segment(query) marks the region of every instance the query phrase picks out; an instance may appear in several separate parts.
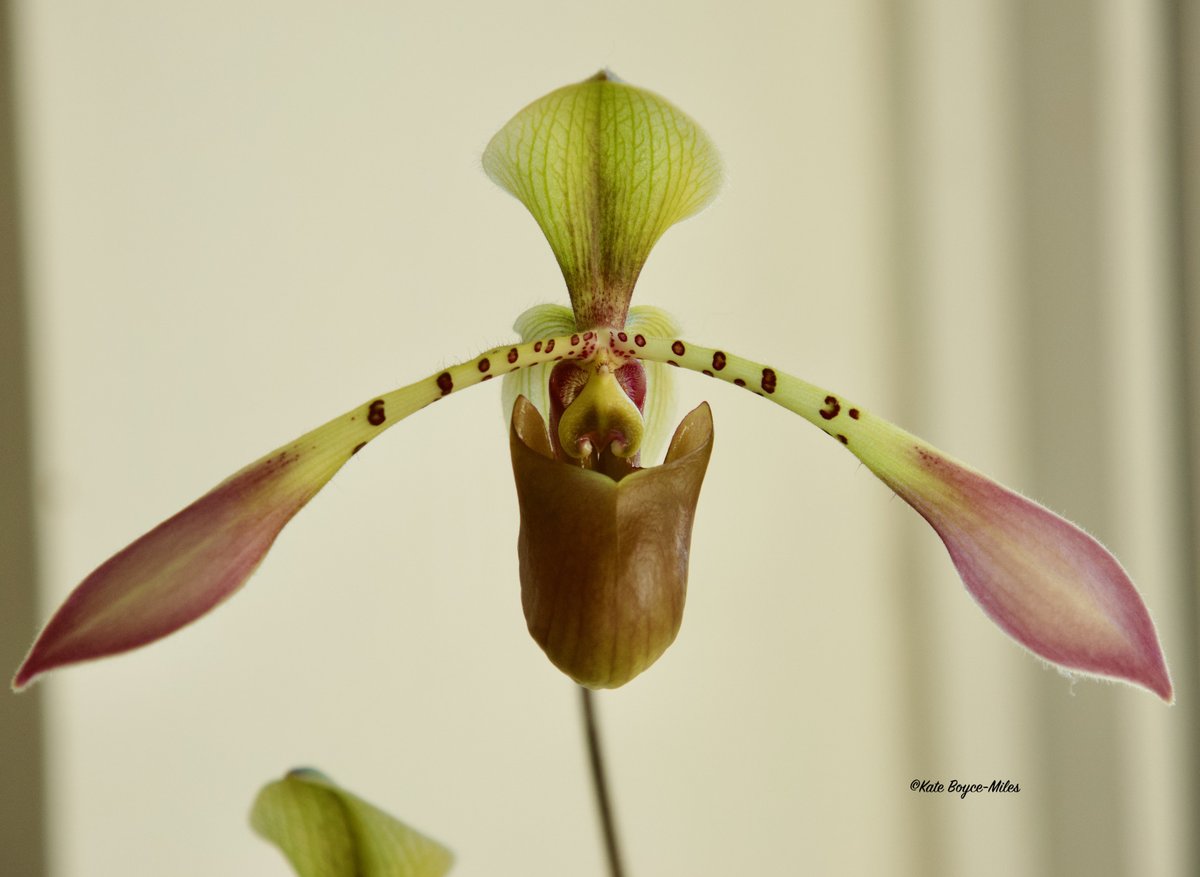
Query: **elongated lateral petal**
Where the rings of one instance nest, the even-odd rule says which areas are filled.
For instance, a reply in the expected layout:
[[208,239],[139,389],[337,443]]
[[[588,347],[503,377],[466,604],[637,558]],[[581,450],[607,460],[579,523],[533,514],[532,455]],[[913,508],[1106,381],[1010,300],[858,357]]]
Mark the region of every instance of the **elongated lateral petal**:
[[596,345],[591,332],[492,349],[479,357],[373,399],[257,460],[102,564],[73,591],[42,632],[13,680],[13,688],[19,690],[40,674],[60,666],[123,652],[159,639],[203,615],[236,591],[257,567],[283,527],[356,452],[390,426],[448,394],[512,370],[557,359],[590,356]]
[[713,421],[707,404],[694,409],[679,425],[662,466],[631,470],[618,480],[606,474],[555,460],[544,421],[531,403],[521,397],[514,408],[510,444],[521,515],[518,549],[523,605],[529,631],[554,664],[578,683],[593,688],[614,688],[626,683],[653,664],[674,640],[680,626],[685,598],[691,535],[698,495],[712,449]]
[[256,833],[282,850],[299,877],[443,877],[454,863],[451,851],[369,803],[337,786],[318,772],[308,769],[291,770],[285,777],[262,788],[254,803],[249,820]]
[[841,397],[763,364],[677,339],[652,338],[628,351],[655,361],[671,362],[741,386],[798,414],[840,442],[931,524],[943,541],[968,590],[994,622],[1034,653],[1067,669],[1136,683],[1172,702],[1172,686],[1154,625],[1138,592],[1116,559],[1094,538],[1042,506],[1002,486],[910,434]]
[[695,121],[658,95],[614,80],[606,71],[587,80],[559,89],[525,107],[494,136],[483,154],[483,167],[491,178],[524,203],[541,227],[561,267],[579,328],[623,327],[632,289],[651,248],[668,227],[700,210],[715,196],[720,184],[720,162],[714,147]]

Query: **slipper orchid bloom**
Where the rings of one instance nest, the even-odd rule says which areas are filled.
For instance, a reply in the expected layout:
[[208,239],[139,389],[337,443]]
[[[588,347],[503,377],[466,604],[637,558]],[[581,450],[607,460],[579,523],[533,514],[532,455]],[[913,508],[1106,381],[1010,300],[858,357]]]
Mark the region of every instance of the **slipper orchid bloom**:
[[14,679],[16,689],[56,667],[134,649],[182,628],[233,594],[257,567],[283,527],[359,449],[405,417],[459,390],[502,376],[511,417],[510,443],[521,517],[518,545],[523,604],[530,632],[557,667],[587,687],[619,687],[650,666],[676,637],[683,610],[692,524],[712,443],[712,416],[703,404],[679,424],[662,465],[641,467],[665,435],[661,414],[671,366],[690,369],[747,390],[798,414],[855,456],[935,528],[968,590],[989,617],[1016,641],[1061,669],[1136,683],[1171,702],[1172,685],[1149,613],[1123,568],[1095,539],[1038,504],[998,484],[847,398],[727,350],[684,341],[664,313],[629,306],[634,284],[653,245],[668,227],[705,207],[720,186],[720,160],[706,135],[690,118],[660,97],[602,74],[557,90],[524,108],[492,139],[482,159],[486,173],[528,207],[552,247],[567,285],[572,308],[535,307],[516,322],[523,339],[372,399],[254,462],[105,562],[81,583],[47,624]]

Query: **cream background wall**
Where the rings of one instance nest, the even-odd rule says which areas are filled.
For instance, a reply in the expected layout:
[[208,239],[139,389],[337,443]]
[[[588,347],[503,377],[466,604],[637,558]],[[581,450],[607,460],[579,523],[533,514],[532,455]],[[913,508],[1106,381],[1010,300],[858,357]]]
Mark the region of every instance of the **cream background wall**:
[[[626,854],[633,874],[1190,874],[1186,780],[1195,700],[1185,547],[1175,507],[1181,455],[1170,397],[1165,89],[1162,22],[1149,4],[879,3],[154,3],[18,3],[14,6],[44,617],[95,564],[249,460],[360,401],[510,339],[511,319],[534,302],[566,300],[555,263],[530,216],[482,175],[478,156],[493,132],[527,101],[603,67],[666,96],[704,124],[724,155],[728,183],[712,208],[666,234],[643,273],[635,300],[675,311],[690,338],[762,359],[848,394],[1084,524],[1122,555],[1158,620],[1181,694],[1174,709],[1128,687],[1068,682],[1008,642],[967,598],[934,535],[849,456],[792,415],[696,375],[680,375],[681,412],[706,398],[714,405],[718,441],[696,523],[688,606],[680,639],[648,674],[600,700]],[[602,875],[574,692],[524,632],[515,566],[516,506],[497,391],[485,386],[417,415],[365,451],[290,525],[247,588],[210,617],[150,648],[45,680],[51,874],[286,874],[278,853],[251,835],[244,818],[258,786],[295,765],[312,765],[456,849],[459,875]],[[908,790],[912,778],[1019,781],[1019,796],[923,797]]]

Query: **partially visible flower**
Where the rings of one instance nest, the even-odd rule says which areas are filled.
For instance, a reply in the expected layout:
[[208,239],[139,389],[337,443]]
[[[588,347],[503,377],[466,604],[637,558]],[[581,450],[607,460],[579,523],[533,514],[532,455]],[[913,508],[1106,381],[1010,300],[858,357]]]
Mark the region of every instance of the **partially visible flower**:
[[250,816],[251,825],[259,835],[280,849],[299,877],[441,877],[450,871],[454,858],[448,849],[359,797],[339,787],[321,773],[302,767],[265,786],[256,797]]
[[54,667],[128,650],[177,630],[235,592],[259,563],[283,526],[360,448],[394,423],[453,392],[504,375],[512,416],[511,445],[522,519],[518,546],[524,607],[531,632],[556,665],[585,686],[619,686],[647,668],[673,640],[682,614],[693,516],[712,441],[711,418],[705,405],[683,420],[662,467],[640,468],[642,451],[670,431],[662,415],[668,365],[697,371],[746,389],[800,415],[843,445],[935,528],[972,596],[998,625],[1029,650],[1063,668],[1136,683],[1172,701],[1171,683],[1150,615],[1122,567],[1097,541],[1067,522],[843,397],[761,363],[684,340],[660,312],[628,307],[643,261],[665,229],[708,204],[720,185],[720,163],[707,137],[691,119],[661,98],[601,74],[543,97],[520,112],[494,137],[483,157],[486,171],[526,205],[544,231],[562,270],[573,309],[536,308],[517,321],[523,339],[369,401],[252,464],[103,564],[76,589],[47,625],[13,681],[18,689]]

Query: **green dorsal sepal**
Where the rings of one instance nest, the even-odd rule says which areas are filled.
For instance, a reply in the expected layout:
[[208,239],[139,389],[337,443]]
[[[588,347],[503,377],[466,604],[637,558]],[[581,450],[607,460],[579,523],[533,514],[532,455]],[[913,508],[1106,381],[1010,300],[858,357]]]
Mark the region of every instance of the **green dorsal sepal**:
[[493,138],[483,154],[483,167],[491,178],[520,200],[534,216],[555,253],[567,285],[578,328],[624,328],[632,290],[651,248],[669,226],[699,211],[714,198],[721,181],[720,160],[706,133],[688,116],[659,96],[616,80],[606,70],[585,81],[556,90],[519,111]]

